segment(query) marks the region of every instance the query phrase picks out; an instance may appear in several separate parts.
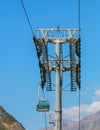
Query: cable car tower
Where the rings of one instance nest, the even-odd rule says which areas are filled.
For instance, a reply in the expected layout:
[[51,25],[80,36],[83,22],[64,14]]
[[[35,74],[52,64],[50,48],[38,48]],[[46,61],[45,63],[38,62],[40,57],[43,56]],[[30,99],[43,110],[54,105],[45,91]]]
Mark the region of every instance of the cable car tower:
[[[63,77],[62,79],[63,73],[68,72],[70,73],[70,90],[72,91],[76,91],[78,87],[80,90],[80,45],[79,28],[62,28],[58,27],[56,28],[37,28],[36,31],[40,34],[36,37],[33,37],[34,42],[36,47],[40,70],[41,84],[42,90],[45,86],[47,91],[52,91],[52,81],[51,79],[52,75],[52,71],[55,71],[56,82],[55,103],[55,119],[53,123],[54,123],[54,130],[62,130],[62,94],[63,86],[62,88]],[[55,55],[52,57],[49,56],[49,44],[54,44],[55,46]],[[69,51],[69,55],[67,57],[63,57],[64,52],[65,53],[67,54],[68,52],[66,51]],[[65,45],[69,46],[68,47],[68,50],[66,50],[62,47]]]
[[[70,90],[72,91],[76,91],[78,87],[80,91],[81,84],[80,77],[81,62],[80,41],[80,0],[78,0],[78,13],[79,21],[78,19],[79,24],[79,28],[59,28],[61,27],[53,28],[37,28],[36,31],[40,33],[39,34],[38,37],[35,37],[34,32],[31,25],[30,20],[27,13],[26,9],[24,5],[23,0],[20,0],[27,19],[29,26],[33,36],[33,40],[35,44],[37,52],[37,56],[38,58],[40,71],[41,83],[42,91],[46,85],[46,91],[52,91],[52,79],[51,81],[52,73],[50,72],[55,71],[56,79],[56,85],[55,108],[55,118],[54,122],[50,121],[50,123],[54,124],[54,130],[62,130],[62,94],[63,86],[62,88],[63,77],[62,77],[64,72],[70,72]],[[50,106],[48,100],[43,97],[42,99],[41,97],[37,104],[37,111],[44,112],[49,111]],[[48,47],[49,48],[48,44],[52,44],[51,43],[55,45],[56,50],[55,55],[51,58],[49,55]],[[69,47],[68,51],[67,49],[66,51],[63,47],[66,43]],[[67,57],[63,57],[63,53],[66,53],[69,52],[69,54]],[[80,97],[79,99],[79,107],[80,105]],[[79,124],[79,130],[80,130],[80,122]],[[79,123],[80,121],[80,115],[79,116]],[[79,108],[79,112],[80,114],[80,109]]]

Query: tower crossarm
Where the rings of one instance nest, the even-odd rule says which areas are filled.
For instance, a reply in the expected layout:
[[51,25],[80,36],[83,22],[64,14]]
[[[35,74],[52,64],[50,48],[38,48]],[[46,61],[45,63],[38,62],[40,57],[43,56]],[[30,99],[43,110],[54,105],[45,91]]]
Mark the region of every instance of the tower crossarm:
[[67,38],[68,39],[74,37],[77,31],[78,33],[79,29],[80,28],[62,28],[59,27],[55,28],[37,28],[36,31],[38,32],[37,35],[38,38],[42,38],[50,40],[51,39],[63,38]]
[[[68,71],[72,70],[71,69],[70,64],[71,61],[70,58],[63,58],[59,60],[63,62],[63,66],[60,67],[60,68],[63,72]],[[56,71],[56,64],[58,60],[57,58],[49,58],[48,60],[49,66],[49,71]],[[72,60],[76,61],[75,62],[76,64],[79,60],[80,59],[76,58]],[[41,59],[41,63],[44,62],[44,59]],[[45,67],[45,70],[48,70],[48,68]],[[74,67],[74,69],[75,69],[75,68]]]
[[[73,43],[77,43],[79,40],[79,38],[59,38],[59,44],[72,42]],[[37,40],[41,45],[44,39],[45,43],[50,43],[48,42],[52,43],[56,44],[56,43],[58,39],[56,38],[44,38],[46,39],[41,38],[43,39],[39,38]]]

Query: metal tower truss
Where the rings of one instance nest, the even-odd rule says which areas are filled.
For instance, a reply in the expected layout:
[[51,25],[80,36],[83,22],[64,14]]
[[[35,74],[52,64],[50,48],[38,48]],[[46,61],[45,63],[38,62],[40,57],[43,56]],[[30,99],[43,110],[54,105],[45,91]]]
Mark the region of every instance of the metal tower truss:
[[[46,88],[49,92],[50,91],[52,90],[51,81],[51,71],[56,71],[58,65],[60,69],[61,74],[62,73],[68,71],[70,71],[70,77],[71,85],[70,90],[72,91],[76,91],[77,87],[81,88],[80,87],[80,39],[78,36],[78,34],[79,28],[62,28],[58,27],[56,28],[38,28],[35,30],[39,33],[38,34],[37,38],[34,38],[35,46],[36,44],[37,55],[39,60],[39,64],[41,77],[41,82],[43,89],[46,84]],[[59,44],[59,57],[55,54],[54,58],[49,57],[48,54],[48,44],[49,44],[52,43],[56,45]],[[70,53],[69,54],[69,57],[63,57],[63,54],[65,51],[63,51],[63,47],[64,43],[68,43],[69,47],[69,52],[66,51],[66,53]]]

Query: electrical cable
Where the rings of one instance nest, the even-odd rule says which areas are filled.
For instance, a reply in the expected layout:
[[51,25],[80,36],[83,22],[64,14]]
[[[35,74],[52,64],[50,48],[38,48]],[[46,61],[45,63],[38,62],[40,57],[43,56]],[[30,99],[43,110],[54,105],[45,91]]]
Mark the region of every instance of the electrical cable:
[[30,20],[25,7],[23,0],[20,0],[21,4],[25,14],[27,20],[31,31],[34,38],[34,35],[35,37],[33,30]]

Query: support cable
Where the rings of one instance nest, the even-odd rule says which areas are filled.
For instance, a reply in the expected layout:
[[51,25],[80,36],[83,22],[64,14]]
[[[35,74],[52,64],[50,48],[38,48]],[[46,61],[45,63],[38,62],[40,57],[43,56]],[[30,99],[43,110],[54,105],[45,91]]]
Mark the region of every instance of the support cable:
[[47,130],[47,121],[46,116],[46,112],[44,113],[45,123],[45,130]]
[[[45,130],[47,130],[47,123],[46,112],[44,112],[44,116],[45,124]],[[45,98],[44,91],[44,87],[42,90],[43,94],[43,98]]]
[[[80,16],[80,0],[78,0],[78,17],[79,31],[79,38],[81,37],[80,33],[81,29],[81,24],[80,21],[81,23],[80,19],[81,21]],[[79,130],[80,130],[81,125],[80,120],[81,117],[80,112],[80,103],[81,97],[80,93],[81,85],[81,80],[78,82],[80,82],[79,85]],[[79,58],[79,78],[81,78],[80,72],[81,73],[80,71],[81,63],[81,53],[80,51]],[[81,40],[79,39],[79,52],[81,49],[81,42],[80,44]]]
[[23,0],[20,0],[21,4],[25,14],[27,20],[31,31],[34,38],[34,35],[35,37],[33,30],[30,20],[25,7]]
[[79,91],[79,130],[80,130],[81,125],[80,127],[81,124],[80,119],[80,88]]

